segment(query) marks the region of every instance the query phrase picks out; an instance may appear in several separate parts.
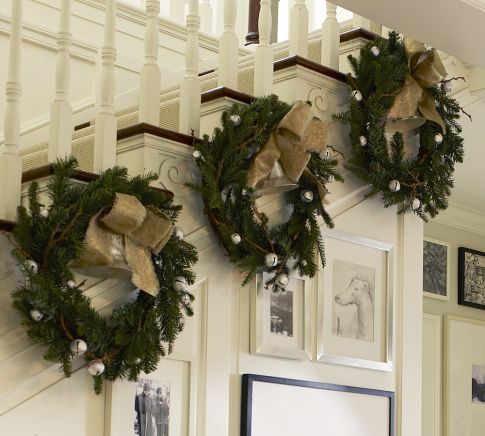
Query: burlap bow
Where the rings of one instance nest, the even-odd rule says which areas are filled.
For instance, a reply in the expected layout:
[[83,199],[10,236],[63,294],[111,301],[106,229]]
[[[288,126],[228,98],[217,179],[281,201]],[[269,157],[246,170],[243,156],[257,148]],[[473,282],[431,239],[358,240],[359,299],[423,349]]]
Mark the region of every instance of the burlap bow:
[[124,242],[124,249],[123,256],[132,273],[131,280],[134,285],[155,297],[159,293],[160,285],[152,263],[151,252],[158,254],[168,241],[172,233],[173,225],[167,217],[162,217],[145,208],[135,196],[117,193],[114,204],[107,214],[102,211],[91,219],[85,236],[85,252],[81,259],[75,264],[76,268],[108,266],[113,265],[113,246],[116,235],[122,235]]
[[[310,104],[302,101],[297,101],[281,121],[276,130],[270,137],[267,143],[263,146],[250,165],[247,176],[247,186],[253,188],[260,182],[268,178],[276,162],[279,161],[288,178],[294,183],[298,182],[311,157],[310,152],[323,152],[326,148],[326,140],[328,124],[313,116]],[[326,191],[320,184],[319,191],[322,201]]]
[[444,133],[446,130],[446,125],[436,109],[433,98],[427,89],[436,85],[447,76],[446,70],[436,50],[426,50],[425,45],[406,36],[403,41],[408,58],[411,73],[406,79],[402,89],[397,96],[391,109],[388,115],[391,118],[402,118],[413,117],[419,112],[425,119],[435,122],[441,126]]

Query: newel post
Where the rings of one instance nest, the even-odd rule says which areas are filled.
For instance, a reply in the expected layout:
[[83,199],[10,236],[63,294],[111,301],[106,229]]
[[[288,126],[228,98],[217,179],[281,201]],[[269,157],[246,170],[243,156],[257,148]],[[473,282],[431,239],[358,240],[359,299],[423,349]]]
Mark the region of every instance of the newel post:
[[20,203],[22,162],[19,154],[20,132],[20,105],[22,90],[20,79],[21,65],[22,23],[23,0],[14,0],[11,4],[11,22],[9,48],[8,69],[6,87],[5,126],[5,141],[0,159],[0,219],[15,220],[17,207]]

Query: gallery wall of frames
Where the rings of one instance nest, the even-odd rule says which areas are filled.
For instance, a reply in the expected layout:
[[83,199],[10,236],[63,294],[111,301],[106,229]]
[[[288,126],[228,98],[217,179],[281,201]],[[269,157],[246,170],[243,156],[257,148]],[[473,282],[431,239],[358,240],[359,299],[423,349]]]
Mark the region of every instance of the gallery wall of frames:
[[[465,226],[465,220],[461,221],[460,227],[452,227],[439,220],[425,225],[423,247],[423,405],[422,422],[423,434],[434,436],[444,435],[451,436],[465,435],[474,436],[481,434],[482,430],[478,425],[477,417],[481,416],[485,402],[483,391],[485,384],[485,353],[483,342],[485,331],[485,283],[482,277],[485,265],[485,233],[477,226]],[[462,427],[464,422],[470,423],[466,428]]]

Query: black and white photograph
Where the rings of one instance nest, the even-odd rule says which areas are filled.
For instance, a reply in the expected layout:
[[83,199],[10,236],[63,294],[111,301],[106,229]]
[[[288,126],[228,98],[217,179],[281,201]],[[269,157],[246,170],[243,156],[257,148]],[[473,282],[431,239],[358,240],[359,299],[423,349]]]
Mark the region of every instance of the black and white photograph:
[[270,330],[272,334],[282,335],[284,336],[293,337],[293,291],[287,290],[283,292],[271,292],[270,299]]
[[370,342],[374,342],[374,310],[375,272],[374,268],[350,262],[335,259],[333,262],[333,306],[332,331],[333,335],[347,338]]
[[485,366],[473,364],[472,367],[472,402],[477,403],[485,403]]
[[427,297],[437,297],[440,299],[447,299],[449,294],[449,244],[443,242],[427,239],[423,240],[423,291]]
[[157,380],[148,378],[140,378],[137,383],[132,384],[135,386],[134,401],[134,435],[139,436],[169,436],[170,394],[170,382]]
[[459,272],[458,301],[460,305],[465,305],[481,309],[485,309],[485,253],[466,248],[459,247]]

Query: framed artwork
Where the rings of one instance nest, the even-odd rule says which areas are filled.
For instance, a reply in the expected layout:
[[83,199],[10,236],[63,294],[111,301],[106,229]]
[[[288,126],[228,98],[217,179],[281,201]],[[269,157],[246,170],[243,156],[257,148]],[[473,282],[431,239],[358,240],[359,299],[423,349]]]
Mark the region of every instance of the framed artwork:
[[458,273],[458,304],[472,307],[480,309],[485,309],[485,253],[464,247],[460,247],[458,252],[459,256]]
[[311,309],[311,292],[308,278],[304,278],[294,274],[290,276],[289,284],[284,292],[275,292],[266,288],[265,284],[271,277],[268,273],[260,272],[252,283],[251,294],[251,353],[302,360],[311,358],[312,340]]
[[318,295],[317,358],[322,362],[355,366],[378,370],[391,371],[393,356],[392,332],[393,324],[393,282],[392,278],[393,258],[393,245],[337,231],[327,231],[323,238],[326,248],[327,265],[320,272]]
[[385,391],[299,380],[248,374],[244,374],[242,380],[241,425],[241,436],[265,436],[269,435],[288,436],[300,435],[311,436],[331,435],[346,436],[394,436],[394,393]]
[[440,300],[449,300],[450,296],[451,269],[450,248],[450,244],[445,242],[436,240],[429,238],[424,238],[423,245],[423,294],[424,296]]
[[485,336],[485,321],[447,315],[445,319],[444,363],[445,373],[445,382],[444,391],[445,397],[444,420],[444,436],[483,436],[485,424],[485,344],[483,340]]
[[108,384],[106,389],[106,407],[105,436],[168,436],[177,435],[190,436],[189,430],[191,395],[194,391],[194,386],[191,386],[191,362],[162,358],[156,371],[148,375],[142,374],[137,381],[133,382],[123,380]]

